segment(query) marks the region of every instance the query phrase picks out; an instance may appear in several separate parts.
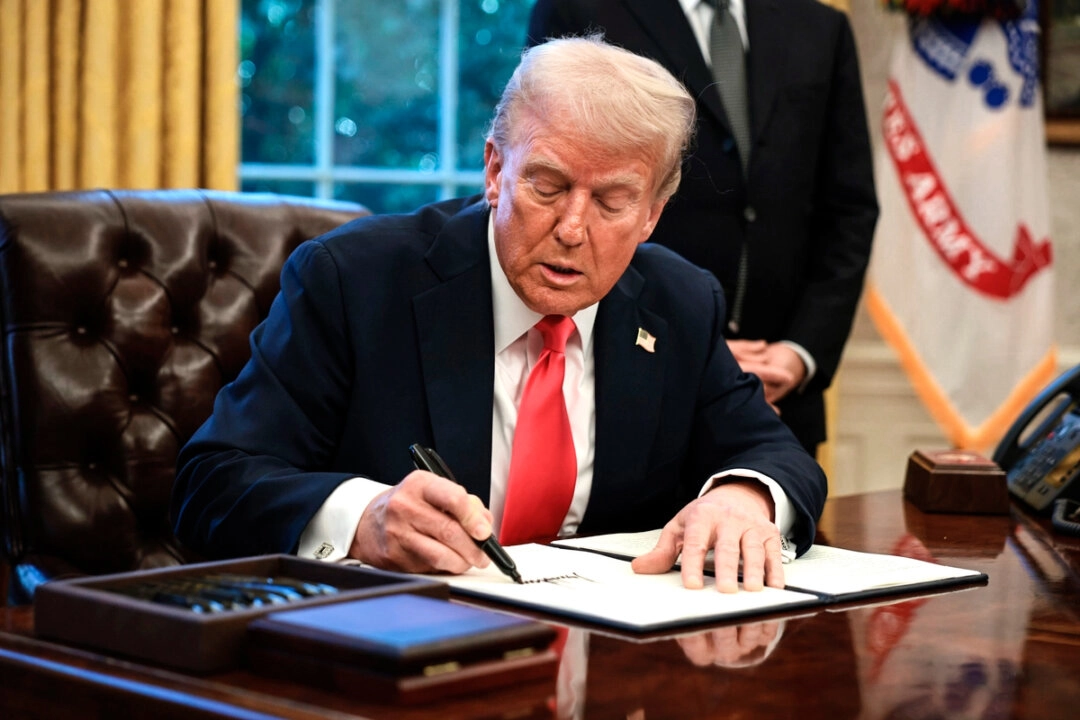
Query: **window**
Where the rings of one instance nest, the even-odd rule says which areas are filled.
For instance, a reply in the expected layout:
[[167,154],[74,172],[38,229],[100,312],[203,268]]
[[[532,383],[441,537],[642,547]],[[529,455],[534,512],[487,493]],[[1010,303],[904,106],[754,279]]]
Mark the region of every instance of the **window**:
[[381,213],[411,210],[423,203],[481,190],[484,138],[497,98],[518,61],[524,42],[532,0],[242,0],[240,66],[242,131],[240,177],[241,189],[353,200]]

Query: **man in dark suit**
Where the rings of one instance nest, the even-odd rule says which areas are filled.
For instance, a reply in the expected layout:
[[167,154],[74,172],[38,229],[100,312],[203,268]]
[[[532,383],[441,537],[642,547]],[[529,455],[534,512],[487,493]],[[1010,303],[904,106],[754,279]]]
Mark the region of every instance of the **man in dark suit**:
[[700,121],[681,185],[651,237],[716,275],[724,288],[730,313],[725,336],[744,370],[758,374],[765,384],[766,396],[810,453],[826,438],[823,392],[831,384],[850,330],[863,284],[877,213],[869,141],[855,43],[845,15],[814,0],[731,0],[730,8],[745,50],[744,118],[749,123],[748,146],[742,154],[719,88],[723,81],[710,66],[717,0],[538,0],[532,13],[528,43],[570,34],[602,31],[607,41],[660,62],[685,84],[697,101]]
[[[639,572],[666,572],[682,550],[683,580],[700,588],[705,552],[716,549],[717,588],[734,591],[740,559],[747,589],[782,584],[782,544],[809,547],[826,493],[824,474],[767,405],[758,379],[741,371],[721,337],[725,303],[715,278],[662,247],[644,244],[678,182],[682,155],[694,121],[693,99],[660,65],[592,38],[545,44],[527,53],[503,95],[486,147],[484,196],[436,203],[407,216],[368,217],[301,246],[285,264],[281,292],[264,323],[253,333],[251,362],[218,396],[212,416],[180,453],[173,504],[176,532],[193,549],[212,557],[284,552],[329,559],[348,555],[389,570],[458,572],[488,563],[473,541],[508,532],[507,510],[529,375],[545,362],[539,326],[551,320],[572,323],[558,399],[572,434],[570,492],[548,534],[630,531],[666,526],[656,549],[635,562]],[[434,445],[461,484],[410,467],[409,444]],[[543,446],[539,483],[557,473]],[[531,521],[550,497],[545,490],[524,514]]]

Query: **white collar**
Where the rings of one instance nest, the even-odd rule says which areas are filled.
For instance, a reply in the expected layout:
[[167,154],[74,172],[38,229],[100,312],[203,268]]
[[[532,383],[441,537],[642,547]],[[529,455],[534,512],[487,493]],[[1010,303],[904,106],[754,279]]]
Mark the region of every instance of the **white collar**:
[[[743,20],[745,16],[744,4],[744,0],[727,0],[729,12],[738,20]],[[704,0],[679,0],[683,8],[684,12],[688,14],[695,11]]]

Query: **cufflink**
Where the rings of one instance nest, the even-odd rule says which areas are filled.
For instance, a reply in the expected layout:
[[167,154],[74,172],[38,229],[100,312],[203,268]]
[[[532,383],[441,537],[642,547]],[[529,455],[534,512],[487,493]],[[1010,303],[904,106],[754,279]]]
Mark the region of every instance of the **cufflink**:
[[314,555],[315,559],[322,560],[330,556],[334,550],[334,546],[328,542],[324,542],[315,550]]

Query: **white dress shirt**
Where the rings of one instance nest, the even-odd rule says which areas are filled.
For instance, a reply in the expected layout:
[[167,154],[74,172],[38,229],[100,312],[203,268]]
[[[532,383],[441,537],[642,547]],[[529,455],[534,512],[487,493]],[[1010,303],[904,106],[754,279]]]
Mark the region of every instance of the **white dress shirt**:
[[[495,368],[491,471],[489,508],[493,515],[496,536],[500,527],[518,407],[528,374],[537,361],[543,345],[540,333],[533,326],[543,317],[525,306],[508,282],[495,253],[493,220],[489,217],[488,237],[494,320]],[[566,370],[563,386],[577,458],[578,472],[573,498],[559,534],[564,536],[576,533],[588,503],[592,484],[595,441],[595,366],[593,356],[593,329],[598,305],[594,304],[573,315],[577,329],[569,338],[566,350]],[[346,556],[361,516],[369,503],[390,486],[367,478],[357,477],[345,481],[330,495],[302,533],[297,556],[339,561]],[[789,536],[794,520],[794,508],[774,480],[755,471],[734,469],[718,474],[704,483],[701,493],[711,488],[715,480],[732,475],[756,478],[769,488],[775,507],[775,522],[785,538]],[[785,559],[793,558],[795,553],[785,550]]]

